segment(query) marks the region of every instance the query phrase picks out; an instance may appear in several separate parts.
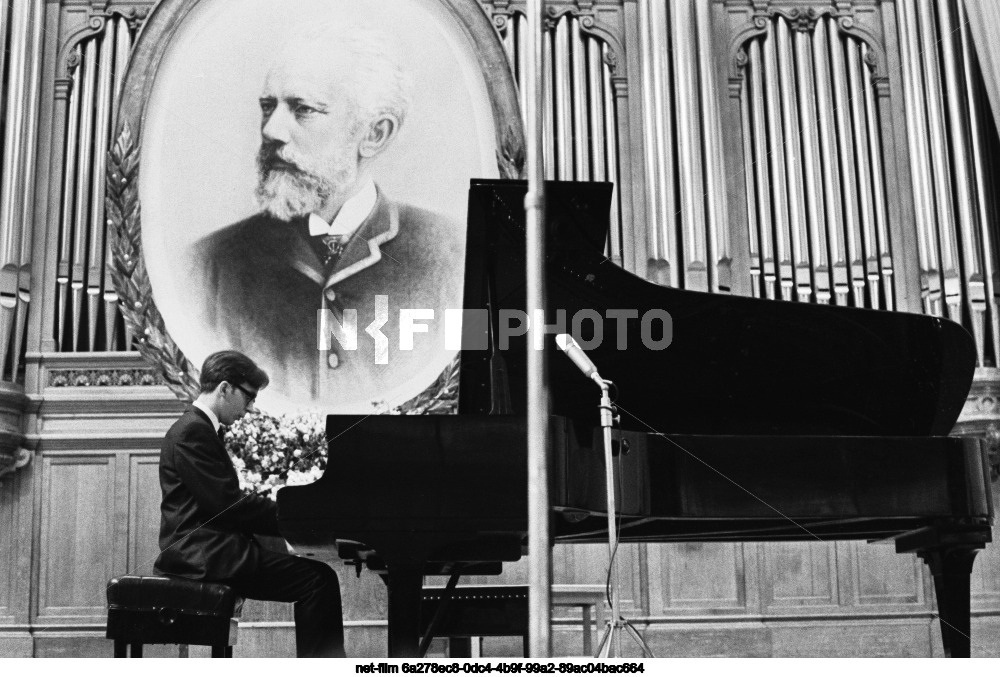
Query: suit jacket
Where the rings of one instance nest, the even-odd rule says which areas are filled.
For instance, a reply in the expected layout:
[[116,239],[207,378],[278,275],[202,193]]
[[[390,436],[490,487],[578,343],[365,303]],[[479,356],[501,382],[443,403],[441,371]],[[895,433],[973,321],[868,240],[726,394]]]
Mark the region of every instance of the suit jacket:
[[[329,270],[325,269],[308,236],[305,219],[288,224],[262,212],[207,236],[198,245],[206,297],[201,320],[232,348],[253,356],[271,375],[271,389],[298,401],[307,400],[329,405],[383,399],[383,394],[402,383],[424,379],[413,395],[423,389],[447,366],[454,354],[444,350],[444,308],[462,308],[464,228],[441,215],[389,200],[380,189],[374,209],[348,242],[341,256]],[[318,349],[317,312],[324,308],[330,308],[339,318],[344,308],[357,310],[357,350],[348,350],[334,341],[337,366],[333,369]],[[414,334],[414,350],[399,351],[399,308],[433,309],[436,315],[429,332]],[[364,330],[378,316],[380,296],[387,296],[388,320],[381,330],[388,340],[388,364],[376,364],[376,344]]]
[[252,537],[253,533],[278,535],[276,503],[266,498],[255,495],[246,496],[241,492],[236,471],[218,435],[205,413],[192,406],[168,430],[161,448],[159,476],[162,493],[159,545],[161,551],[155,563],[155,572],[202,580],[230,580],[256,567],[260,547]]

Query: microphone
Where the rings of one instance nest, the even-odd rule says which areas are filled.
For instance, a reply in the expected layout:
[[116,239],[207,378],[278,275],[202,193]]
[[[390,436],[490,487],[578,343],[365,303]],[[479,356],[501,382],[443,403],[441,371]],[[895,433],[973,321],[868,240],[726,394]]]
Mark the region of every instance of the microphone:
[[603,380],[598,373],[597,368],[576,341],[568,334],[559,334],[554,338],[557,345],[587,377],[593,380],[603,387]]

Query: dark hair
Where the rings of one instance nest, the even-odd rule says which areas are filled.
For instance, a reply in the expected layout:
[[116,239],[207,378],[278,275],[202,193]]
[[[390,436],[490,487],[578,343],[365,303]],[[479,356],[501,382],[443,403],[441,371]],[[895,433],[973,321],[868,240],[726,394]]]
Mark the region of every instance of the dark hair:
[[204,361],[200,375],[200,384],[201,392],[211,392],[223,381],[236,385],[247,384],[257,390],[264,388],[269,382],[269,377],[254,361],[242,353],[230,350],[213,353]]

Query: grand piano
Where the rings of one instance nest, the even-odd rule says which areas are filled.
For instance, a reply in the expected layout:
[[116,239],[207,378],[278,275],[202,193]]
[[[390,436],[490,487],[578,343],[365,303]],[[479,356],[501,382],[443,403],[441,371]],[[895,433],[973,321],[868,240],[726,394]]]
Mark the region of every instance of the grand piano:
[[[624,271],[605,258],[611,185],[553,182],[546,187],[548,309],[554,322],[556,310],[592,310],[605,319],[602,344],[587,351],[605,378],[615,382],[621,424],[615,435],[620,537],[623,542],[729,541],[894,540],[898,552],[916,552],[932,570],[946,656],[970,655],[970,574],[975,554],[990,541],[993,512],[986,450],[978,439],[948,437],[970,389],[975,363],[974,342],[959,325],[937,317],[701,293],[658,286]],[[330,560],[340,555],[379,571],[388,586],[388,638],[391,657],[418,654],[422,576],[498,569],[497,563],[514,561],[539,544],[527,544],[526,337],[514,336],[503,346],[501,309],[525,309],[523,181],[474,181],[470,191],[464,306],[488,309],[487,349],[462,351],[458,416],[328,416],[329,463],[323,477],[311,485],[281,489],[277,497],[280,530],[299,554]],[[605,472],[597,410],[598,389],[546,338],[552,407],[550,466],[553,538],[560,542],[606,542]],[[648,310],[667,310],[673,325],[668,347],[662,321],[641,326]],[[594,339],[590,320],[577,338]]]

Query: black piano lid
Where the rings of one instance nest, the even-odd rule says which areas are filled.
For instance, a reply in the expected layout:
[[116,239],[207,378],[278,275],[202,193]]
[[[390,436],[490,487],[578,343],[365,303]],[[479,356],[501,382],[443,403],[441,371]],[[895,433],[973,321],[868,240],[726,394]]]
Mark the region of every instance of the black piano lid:
[[[975,349],[970,335],[958,324],[931,316],[704,293],[658,286],[627,272],[604,257],[612,188],[608,183],[546,182],[548,322],[556,321],[555,308],[567,311],[567,330],[576,311],[590,308],[606,318],[607,309],[635,309],[640,318],[650,309],[666,309],[673,321],[673,341],[662,351],[643,346],[639,318],[627,320],[627,348],[618,350],[614,321],[605,319],[603,343],[587,351],[604,377],[616,383],[625,428],[687,434],[908,435],[947,435],[964,405],[975,369]],[[489,308],[495,326],[500,308],[525,310],[524,181],[473,180],[470,191],[466,267],[465,308]],[[595,423],[598,391],[555,347],[552,335],[545,337],[553,413]],[[485,413],[498,408],[490,351],[466,351],[462,355],[460,413]],[[509,349],[499,352],[506,368],[512,413],[525,413],[526,345],[524,336],[511,338]],[[585,322],[583,338],[591,338],[591,322]]]

